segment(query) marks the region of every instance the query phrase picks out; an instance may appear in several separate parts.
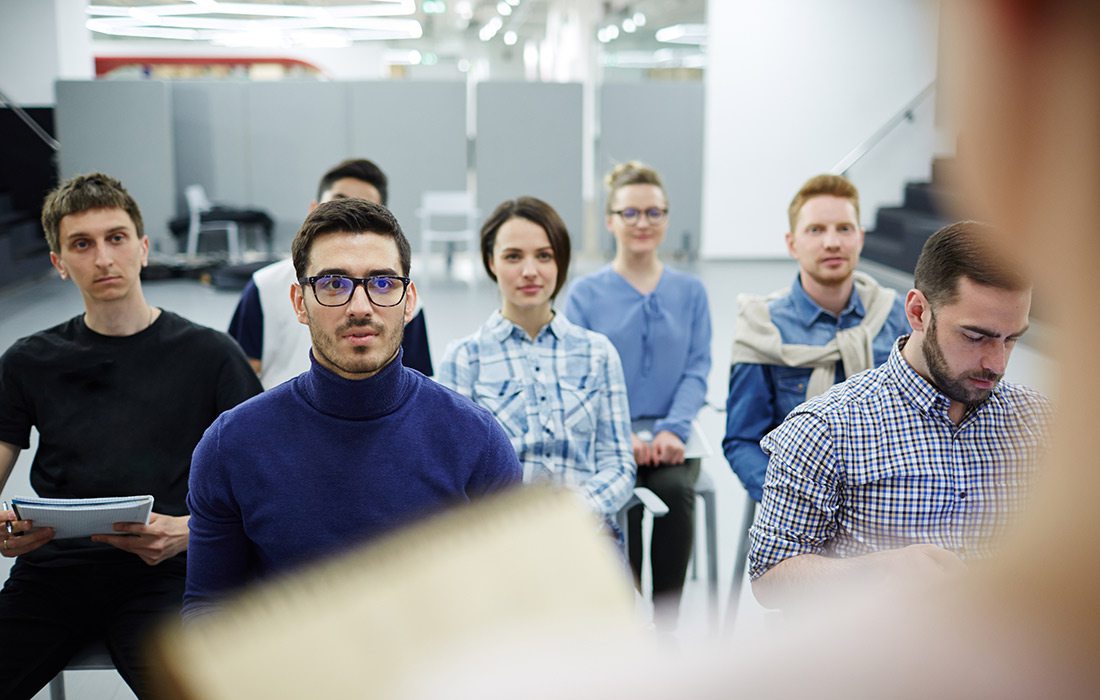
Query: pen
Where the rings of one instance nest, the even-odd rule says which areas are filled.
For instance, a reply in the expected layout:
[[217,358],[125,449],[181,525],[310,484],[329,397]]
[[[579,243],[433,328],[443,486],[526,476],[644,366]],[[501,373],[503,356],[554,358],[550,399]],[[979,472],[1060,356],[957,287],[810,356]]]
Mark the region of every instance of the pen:
[[[11,520],[6,520],[4,524],[6,532],[9,536],[13,535],[13,529]],[[0,503],[0,505],[4,511],[10,510],[10,504],[6,501],[0,502]]]

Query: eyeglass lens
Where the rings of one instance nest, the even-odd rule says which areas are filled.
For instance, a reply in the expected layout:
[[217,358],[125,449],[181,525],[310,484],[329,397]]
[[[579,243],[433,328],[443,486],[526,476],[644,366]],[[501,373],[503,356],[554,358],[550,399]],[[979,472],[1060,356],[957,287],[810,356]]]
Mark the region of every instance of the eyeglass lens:
[[405,284],[403,279],[397,277],[377,276],[361,279],[338,275],[329,275],[316,278],[312,284],[319,303],[323,305],[336,306],[346,304],[350,299],[357,285],[363,285],[371,302],[379,306],[393,306],[401,302],[405,292]]
[[631,207],[621,210],[619,213],[623,220],[630,224],[637,223],[643,215],[652,224],[660,223],[666,215],[666,211],[664,209],[653,207],[643,210]]

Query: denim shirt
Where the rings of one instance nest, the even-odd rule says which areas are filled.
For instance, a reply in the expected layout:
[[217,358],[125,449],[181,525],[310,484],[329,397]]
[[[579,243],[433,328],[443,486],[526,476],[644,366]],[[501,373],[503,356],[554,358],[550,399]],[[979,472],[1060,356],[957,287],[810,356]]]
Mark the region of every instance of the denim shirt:
[[[813,369],[759,364],[738,364],[731,367],[727,412],[727,422],[723,448],[727,460],[753,499],[759,501],[768,460],[759,445],[761,438],[780,424],[792,410],[806,400],[806,386]],[[839,330],[859,325],[865,317],[865,307],[854,288],[847,304],[838,317],[823,308],[806,293],[797,274],[789,293],[769,303],[770,316],[784,343],[824,345],[830,342]],[[895,339],[911,330],[904,312],[903,298],[899,295],[886,321],[872,343],[875,366],[886,362]],[[845,380],[843,365],[837,362],[835,382]]]

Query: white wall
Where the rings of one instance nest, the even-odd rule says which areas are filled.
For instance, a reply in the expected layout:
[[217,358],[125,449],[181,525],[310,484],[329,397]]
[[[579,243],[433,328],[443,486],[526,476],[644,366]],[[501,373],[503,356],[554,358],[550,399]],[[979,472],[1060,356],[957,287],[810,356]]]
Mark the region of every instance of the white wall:
[[55,103],[54,81],[60,78],[91,78],[94,73],[90,34],[84,26],[87,0],[0,0],[0,90],[21,106],[49,106]]
[[[785,212],[791,197],[806,177],[828,170],[936,77],[937,19],[934,4],[926,0],[723,0],[708,3],[706,142],[704,173],[703,256],[751,258],[785,256],[782,235],[787,228]],[[895,139],[894,148],[915,150],[921,162],[931,162],[932,139]],[[881,187],[875,174],[862,166],[859,177]],[[865,215],[873,215],[874,202],[864,202]],[[913,152],[895,156],[912,160]]]

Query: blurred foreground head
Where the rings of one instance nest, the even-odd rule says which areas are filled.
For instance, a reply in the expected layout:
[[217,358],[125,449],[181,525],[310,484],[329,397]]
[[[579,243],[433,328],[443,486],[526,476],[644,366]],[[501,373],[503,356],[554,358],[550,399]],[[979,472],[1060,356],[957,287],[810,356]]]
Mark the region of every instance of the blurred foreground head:
[[1067,646],[1100,651],[1100,598],[1094,582],[1100,571],[1100,549],[1094,545],[1100,517],[1096,494],[1100,492],[1100,434],[1093,419],[1100,392],[1100,370],[1094,358],[1100,331],[1092,318],[1100,251],[1100,83],[1100,4],[1092,0],[960,0],[944,3],[944,47],[948,108],[955,114],[959,143],[960,179],[970,206],[1000,231],[999,245],[1035,275],[1037,293],[1055,326],[1058,341],[1048,344],[1057,362],[1059,381],[1055,397],[1058,408],[1050,458],[1040,483],[1039,499],[1031,518],[1024,523],[999,583],[1010,604],[1032,611],[1065,633]]

